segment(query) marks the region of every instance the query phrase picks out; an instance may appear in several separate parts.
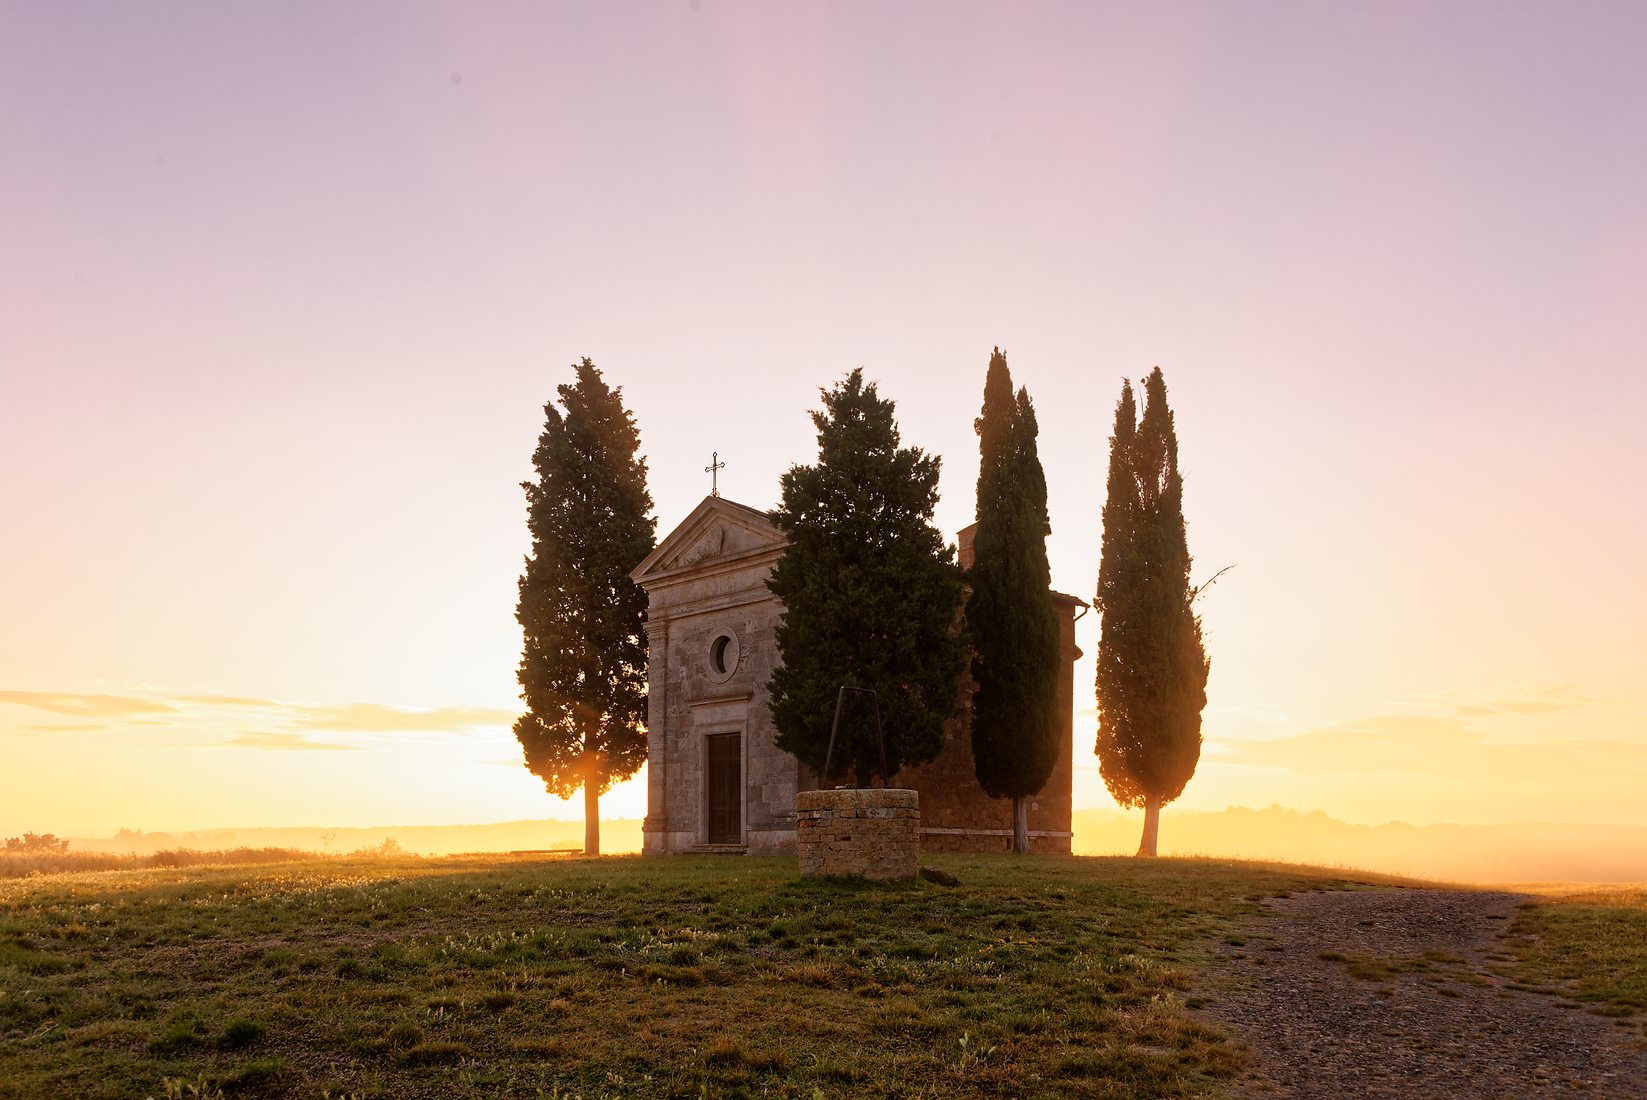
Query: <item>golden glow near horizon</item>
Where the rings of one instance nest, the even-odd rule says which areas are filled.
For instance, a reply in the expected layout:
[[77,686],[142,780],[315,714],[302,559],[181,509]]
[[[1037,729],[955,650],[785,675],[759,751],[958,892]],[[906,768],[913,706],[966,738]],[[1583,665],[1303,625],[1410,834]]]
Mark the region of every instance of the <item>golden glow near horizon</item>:
[[[359,6],[285,18],[39,4],[12,10],[0,46],[0,195],[0,410],[0,835],[268,824],[416,824],[578,816],[525,773],[514,741],[515,583],[527,545],[521,490],[546,401],[580,355],[594,358],[637,415],[662,534],[709,492],[703,465],[718,451],[724,496],[768,508],[787,465],[812,459],[816,392],[859,364],[896,401],[904,440],[944,457],[940,526],[952,534],[971,521],[978,407],[990,348],[999,343],[1036,401],[1049,486],[1054,584],[1088,599],[1096,574],[1107,434],[1121,378],[1163,367],[1177,418],[1195,579],[1235,566],[1201,602],[1212,665],[1204,758],[1177,810],[1278,805],[1354,821],[1647,823],[1647,706],[1639,633],[1647,617],[1646,405],[1647,145],[1638,140],[1647,34],[1628,9],[1494,11],[1490,29],[1463,10],[1005,9],[949,4],[944,14],[825,7],[491,11]],[[1079,624],[1077,806],[1109,807],[1090,752],[1096,615]],[[612,817],[644,813],[643,787],[632,781],[603,800]]]

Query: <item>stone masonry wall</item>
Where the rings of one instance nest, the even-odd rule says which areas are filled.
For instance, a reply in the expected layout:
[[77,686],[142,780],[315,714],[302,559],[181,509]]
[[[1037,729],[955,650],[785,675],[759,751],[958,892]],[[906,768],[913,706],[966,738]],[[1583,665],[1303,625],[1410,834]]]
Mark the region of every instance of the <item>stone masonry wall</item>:
[[[1011,849],[1012,811],[1010,799],[990,799],[977,784],[970,734],[968,706],[946,726],[946,745],[937,757],[926,764],[901,769],[894,781],[920,792],[922,848],[929,852],[1003,852]],[[1065,853],[1071,850],[1073,759],[1073,664],[1079,653],[1074,644],[1074,603],[1059,601],[1060,627],[1064,658],[1059,668],[1059,712],[1062,717],[1062,747],[1050,778],[1041,792],[1031,798],[1028,816],[1031,851]],[[969,705],[972,686],[969,676],[962,693]]]
[[900,789],[805,790],[797,794],[797,844],[801,876],[857,876],[873,880],[912,879],[919,871],[920,833],[919,797],[916,791]]
[[[708,849],[707,738],[723,734],[740,734],[742,790],[737,840],[714,849],[741,848],[756,854],[794,851],[794,799],[798,770],[794,757],[777,749],[770,717],[768,683],[777,656],[773,632],[783,610],[765,586],[773,563],[781,556],[782,538],[760,513],[718,498],[706,500],[684,525],[661,544],[638,579],[648,593],[649,691],[648,738],[648,814],[643,826],[644,851],[651,855]],[[722,635],[733,639],[729,667],[712,667],[713,646]]]

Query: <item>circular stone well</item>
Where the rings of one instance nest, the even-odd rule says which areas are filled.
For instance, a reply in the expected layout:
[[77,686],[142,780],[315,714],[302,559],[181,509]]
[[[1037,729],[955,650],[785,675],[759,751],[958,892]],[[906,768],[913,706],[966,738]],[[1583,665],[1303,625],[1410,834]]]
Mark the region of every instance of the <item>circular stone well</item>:
[[797,792],[797,843],[801,876],[855,876],[873,880],[911,879],[919,872],[919,824],[918,791],[907,789],[840,789]]

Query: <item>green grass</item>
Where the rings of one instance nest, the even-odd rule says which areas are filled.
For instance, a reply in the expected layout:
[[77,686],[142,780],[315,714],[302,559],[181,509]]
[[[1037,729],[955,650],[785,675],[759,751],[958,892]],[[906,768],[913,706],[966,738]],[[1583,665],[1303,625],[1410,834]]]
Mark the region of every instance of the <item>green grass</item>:
[[1405,974],[1418,974],[1433,977],[1440,974],[1467,974],[1465,961],[1457,956],[1437,951],[1427,951],[1422,954],[1379,957],[1324,949],[1316,956],[1320,961],[1343,963],[1346,971],[1351,977],[1373,982],[1386,982]]
[[1057,857],[935,857],[960,886],[798,880],[793,859],[560,860],[469,857],[435,861],[325,861],[281,866],[110,872],[0,882],[0,1090],[14,1096],[406,1096],[917,1097],[1008,1096],[1179,1097],[1215,1093],[1243,1067],[1243,1051],[1184,1010],[1199,967],[1265,896],[1350,885],[1325,873],[1227,863]]
[[1555,992],[1587,1004],[1598,1014],[1631,1018],[1647,1011],[1647,890],[1635,889],[1564,893],[1529,902],[1520,909],[1511,928],[1507,955],[1500,958],[1500,972],[1527,988],[1545,992]]

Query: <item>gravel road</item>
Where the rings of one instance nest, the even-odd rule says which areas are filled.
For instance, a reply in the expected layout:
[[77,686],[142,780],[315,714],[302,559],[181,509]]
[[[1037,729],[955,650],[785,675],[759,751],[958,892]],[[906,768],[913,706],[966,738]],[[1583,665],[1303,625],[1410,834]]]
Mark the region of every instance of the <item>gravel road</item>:
[[1512,894],[1421,889],[1382,889],[1302,894],[1265,903],[1270,913],[1220,947],[1227,981],[1211,991],[1201,1014],[1236,1033],[1256,1054],[1253,1074],[1237,1090],[1245,1097],[1527,1098],[1561,1096],[1647,1098],[1647,1053],[1638,1026],[1598,1016],[1557,997],[1515,989],[1490,972],[1488,958],[1523,898]]

